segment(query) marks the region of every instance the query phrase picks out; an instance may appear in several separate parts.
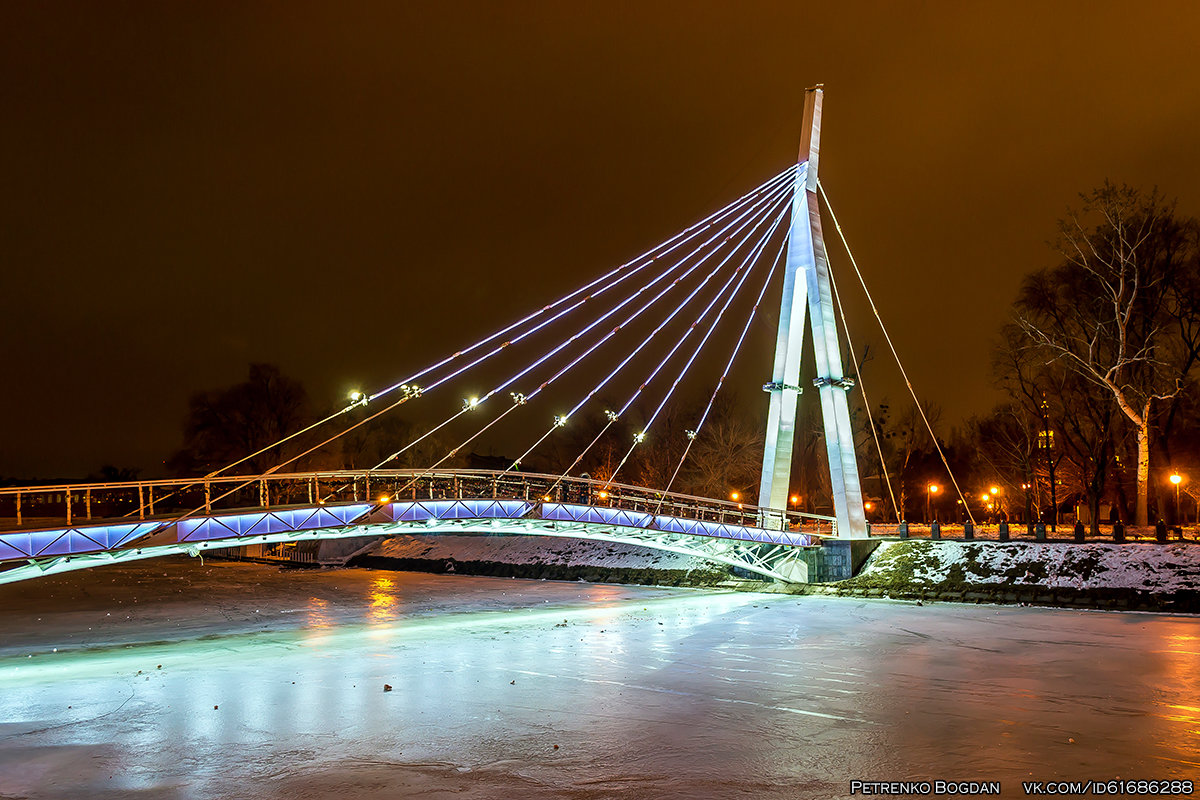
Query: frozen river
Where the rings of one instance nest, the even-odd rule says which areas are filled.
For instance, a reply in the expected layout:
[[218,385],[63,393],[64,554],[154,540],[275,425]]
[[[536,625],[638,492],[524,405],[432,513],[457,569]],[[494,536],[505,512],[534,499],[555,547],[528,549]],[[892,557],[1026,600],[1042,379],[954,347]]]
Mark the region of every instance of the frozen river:
[[848,796],[851,780],[999,780],[1005,795],[1022,796],[1021,780],[1200,777],[1200,620],[1190,617],[985,606],[939,605],[351,570],[279,572],[272,567],[184,559],[80,572],[0,588],[0,797],[522,798],[787,798]]

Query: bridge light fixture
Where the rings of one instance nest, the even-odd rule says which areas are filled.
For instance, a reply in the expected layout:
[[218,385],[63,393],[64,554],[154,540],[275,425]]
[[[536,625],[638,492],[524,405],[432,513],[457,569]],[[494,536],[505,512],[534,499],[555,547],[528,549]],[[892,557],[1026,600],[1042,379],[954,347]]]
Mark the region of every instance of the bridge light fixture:
[[605,415],[610,422],[615,422],[618,418],[618,414],[610,410],[605,410]]
[[1175,485],[1178,486],[1182,483],[1182,477],[1179,473],[1174,473],[1169,476],[1170,482]]
[[635,444],[640,443],[644,441],[646,437],[646,433],[647,432],[643,431],[636,434],[634,438]]
[[388,495],[384,494],[379,497],[379,502],[381,503],[385,503],[389,502],[390,498]]
[[463,400],[464,404],[463,409],[465,411],[471,410],[478,406],[480,399],[476,396],[474,396]]
[[552,500],[550,495],[545,495],[541,498],[544,502],[548,502]]
[[604,500],[602,499],[607,499],[609,495],[606,491],[600,491],[597,495],[599,499]]
[[736,491],[731,491],[730,496],[730,500],[737,502],[740,498],[740,493]]
[[568,421],[568,417],[565,415],[554,415],[554,427],[562,427],[566,425]]
[[353,403],[357,403],[363,401],[364,395],[361,391],[355,390],[349,393],[349,400]]
[[799,496],[797,495],[791,495],[790,500],[793,505],[798,504],[799,500]]

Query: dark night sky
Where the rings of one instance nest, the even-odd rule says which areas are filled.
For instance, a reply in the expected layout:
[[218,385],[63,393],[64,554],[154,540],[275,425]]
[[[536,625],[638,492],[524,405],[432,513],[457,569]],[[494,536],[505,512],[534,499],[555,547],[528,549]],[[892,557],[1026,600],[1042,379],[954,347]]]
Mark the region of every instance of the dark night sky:
[[[988,349],[1023,273],[1052,262],[1053,223],[1078,193],[1110,178],[1178,196],[1185,213],[1200,213],[1200,7],[1193,3],[694,3],[8,3],[0,5],[0,245],[4,362],[0,398],[0,475],[70,477],[112,462],[156,474],[174,446],[190,392],[238,382],[250,361],[271,361],[304,381],[315,401],[333,403],[354,386],[376,388],[647,249],[794,161],[805,86],[826,83],[821,175],[919,390],[943,405],[948,423],[992,405]],[[901,397],[892,377],[880,373],[878,394]],[[850,323],[868,331],[864,305],[853,303]]]

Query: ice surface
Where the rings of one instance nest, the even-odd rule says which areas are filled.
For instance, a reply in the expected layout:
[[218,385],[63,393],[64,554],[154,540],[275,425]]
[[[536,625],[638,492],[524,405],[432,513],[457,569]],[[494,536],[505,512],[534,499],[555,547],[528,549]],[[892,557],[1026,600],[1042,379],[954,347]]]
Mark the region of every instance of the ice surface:
[[354,570],[280,572],[272,567],[182,559],[83,571],[0,589],[0,796],[67,798],[335,797],[370,798],[844,797],[851,779],[996,779],[1010,796],[1021,796],[1021,779],[1200,777],[1200,622],[1191,617],[1007,607],[908,603]]

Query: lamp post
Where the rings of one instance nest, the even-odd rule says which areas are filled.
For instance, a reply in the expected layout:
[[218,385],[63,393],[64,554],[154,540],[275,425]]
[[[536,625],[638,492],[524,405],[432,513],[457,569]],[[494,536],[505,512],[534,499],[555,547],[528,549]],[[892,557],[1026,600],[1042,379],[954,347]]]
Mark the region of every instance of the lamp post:
[[1182,476],[1177,472],[1173,472],[1169,477],[1170,482],[1175,486],[1175,497],[1176,501],[1175,510],[1176,523],[1181,525],[1183,524],[1180,505],[1180,486],[1182,482]]
[[927,500],[926,504],[927,518],[928,523],[933,521],[932,504],[932,498],[941,488],[936,484],[929,484],[927,488]]
[[1043,416],[1043,428],[1045,455],[1048,468],[1052,511],[1050,522],[1051,531],[1055,533],[1058,519],[1058,511],[1055,474],[1055,464],[1052,451],[1053,440],[1049,416],[1049,404],[1043,392],[1042,410]]

